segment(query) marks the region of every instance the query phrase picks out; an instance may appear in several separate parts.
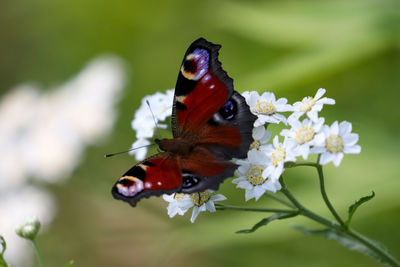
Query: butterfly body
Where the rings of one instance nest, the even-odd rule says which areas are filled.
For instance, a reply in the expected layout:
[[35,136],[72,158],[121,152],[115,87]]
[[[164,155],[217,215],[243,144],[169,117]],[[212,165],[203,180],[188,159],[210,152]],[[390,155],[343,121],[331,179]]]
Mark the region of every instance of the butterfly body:
[[231,160],[235,158],[245,158],[250,145],[253,141],[252,136],[252,128],[256,118],[250,111],[243,97],[233,89],[233,81],[222,68],[218,58],[219,46],[200,38],[192,43],[185,54],[179,73],[175,92],[172,116],[172,128],[173,138],[167,139],[155,140],[162,152],[151,157],[137,164],[129,170],[117,181],[112,190],[113,196],[118,199],[128,202],[134,207],[141,198],[168,193],[179,192],[188,193],[199,192],[208,189],[218,189],[220,183],[228,177],[232,177],[237,167]]

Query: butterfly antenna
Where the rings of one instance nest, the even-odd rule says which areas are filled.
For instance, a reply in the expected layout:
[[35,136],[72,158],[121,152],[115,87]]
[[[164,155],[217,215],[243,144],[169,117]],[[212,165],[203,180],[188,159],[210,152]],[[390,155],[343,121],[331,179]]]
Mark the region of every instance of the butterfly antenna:
[[152,115],[152,117],[156,127],[156,133],[160,139],[162,139],[161,135],[159,131],[159,127],[158,126],[157,121],[151,108],[149,101],[146,98],[146,102],[149,108]]
[[157,144],[148,144],[150,145],[139,146],[141,147],[132,148],[128,150],[114,153],[104,155],[105,158],[111,157],[116,155],[125,153],[138,149],[140,149],[145,147],[149,147]]

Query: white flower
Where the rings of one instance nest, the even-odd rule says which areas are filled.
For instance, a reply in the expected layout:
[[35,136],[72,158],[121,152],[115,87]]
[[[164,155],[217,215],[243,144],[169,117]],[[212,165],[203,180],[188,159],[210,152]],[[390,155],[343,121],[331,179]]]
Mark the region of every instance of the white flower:
[[324,104],[328,104],[331,105],[335,104],[335,100],[330,98],[325,97],[321,98],[325,93],[327,91],[323,88],[320,88],[317,92],[315,96],[316,97],[306,97],[300,102],[295,102],[293,105],[294,113],[289,116],[288,121],[290,123],[299,119],[302,115],[306,113],[306,114],[312,121],[316,122],[318,119],[318,112],[322,110]]
[[285,98],[276,99],[274,94],[270,92],[264,92],[260,97],[257,91],[253,91],[249,92],[247,91],[242,94],[245,98],[247,103],[249,106],[252,113],[258,117],[254,124],[255,127],[263,125],[267,123],[278,123],[282,122],[286,125],[286,117],[277,112],[282,112],[293,111],[292,106],[287,104],[287,99]]
[[285,129],[281,131],[280,135],[287,137],[288,145],[292,145],[294,146],[293,150],[297,155],[301,155],[304,159],[307,159],[310,152],[310,147],[316,143],[321,141],[322,137],[318,134],[321,129],[324,122],[324,118],[319,118],[315,123],[305,118],[301,123],[297,120],[291,122],[292,128],[289,130]]
[[[55,183],[68,177],[80,161],[86,146],[97,142],[111,130],[116,117],[116,103],[124,86],[124,78],[123,63],[117,58],[108,56],[95,59],[86,66],[79,74],[57,87],[46,90],[30,85],[20,85],[7,92],[0,100],[0,149],[5,156],[0,162],[0,234],[4,236],[8,243],[8,248],[5,254],[11,266],[29,266],[32,261],[30,248],[26,241],[19,238],[15,232],[15,226],[25,222],[27,217],[38,217],[45,228],[53,219],[55,212],[55,203],[51,194],[38,186],[47,183]],[[36,184],[30,180],[40,180]]]
[[250,150],[255,149],[259,150],[260,148],[261,147],[267,144],[271,136],[271,132],[266,130],[264,126],[257,126],[259,127],[254,127],[252,131],[252,136],[254,140],[252,144],[251,143],[249,151]]
[[245,196],[246,202],[254,197],[257,201],[267,190],[274,192],[281,189],[281,186],[278,181],[274,181],[271,179],[264,177],[263,173],[267,165],[270,161],[267,155],[262,151],[257,150],[253,149],[248,152],[248,158],[244,160],[237,160],[236,163],[239,164],[238,171],[239,177],[233,180],[232,183],[237,184],[237,188],[245,189]]
[[0,161],[0,191],[7,186],[17,186],[30,178],[36,179],[47,182],[56,182],[68,176],[79,162],[82,153],[86,145],[92,144],[109,133],[115,120],[116,111],[115,106],[124,83],[124,75],[121,63],[118,59],[110,57],[102,57],[93,61],[75,77],[63,84],[44,92],[38,88],[31,85],[23,85],[15,87],[0,100],[0,150],[8,156]]
[[165,201],[169,202],[169,204],[167,208],[169,217],[171,218],[178,214],[182,216],[189,209],[194,206],[194,204],[190,198],[189,194],[178,193],[174,193],[170,195],[164,194],[163,197]]
[[214,204],[214,201],[219,201],[226,200],[226,197],[221,194],[212,195],[213,190],[205,190],[207,191],[190,194],[177,193],[170,195],[162,195],[165,201],[170,202],[167,208],[168,214],[171,218],[177,214],[182,215],[188,210],[193,207],[192,215],[191,217],[191,221],[193,224],[195,220],[200,212],[208,210],[212,212],[216,211]]
[[352,129],[351,123],[344,121],[339,124],[336,120],[331,126],[324,125],[320,134],[319,135],[318,141],[315,146],[311,151],[313,153],[321,154],[319,163],[324,165],[332,161],[335,166],[338,167],[343,159],[344,154],[359,154],[361,151],[361,147],[356,144],[358,140],[358,134],[351,133]]
[[[168,126],[165,124],[159,124],[158,121],[165,121],[166,118],[172,114],[172,109],[174,92],[173,88],[169,90],[167,90],[165,94],[158,92],[152,95],[145,96],[142,100],[139,109],[135,113],[133,121],[131,122],[132,128],[136,131],[136,135],[137,139],[150,138],[154,136],[154,130],[156,127],[154,118],[157,122],[158,127],[162,128],[166,128]],[[153,119],[152,111],[154,115]],[[149,104],[148,106],[147,101]]]
[[136,148],[128,153],[131,155],[134,155],[136,160],[139,161],[140,161],[144,160],[147,154],[148,148],[147,146],[150,145],[150,141],[146,139],[142,138],[144,139],[139,139],[134,142],[131,147],[132,148]]
[[291,142],[287,142],[288,138],[285,138],[283,143],[279,143],[279,139],[276,135],[273,140],[273,144],[266,146],[263,150],[267,155],[270,159],[270,164],[266,168],[263,173],[263,177],[269,177],[273,181],[278,181],[280,177],[284,170],[284,162],[295,162],[297,154],[293,151],[295,144]]
[[207,191],[196,193],[194,193],[190,195],[190,199],[191,199],[194,205],[191,218],[191,222],[194,223],[195,220],[200,212],[208,210],[211,212],[215,212],[216,210],[214,205],[214,201],[222,201],[227,199],[224,195],[220,194],[212,195],[210,194],[214,191],[210,190],[205,190]]

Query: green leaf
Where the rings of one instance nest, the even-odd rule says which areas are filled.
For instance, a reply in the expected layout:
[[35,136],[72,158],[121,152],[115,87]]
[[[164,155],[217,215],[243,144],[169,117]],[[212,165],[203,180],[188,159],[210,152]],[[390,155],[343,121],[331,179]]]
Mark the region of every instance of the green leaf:
[[350,206],[349,205],[348,214],[348,218],[345,223],[346,226],[348,227],[350,224],[352,218],[354,214],[358,207],[362,205],[364,203],[372,199],[375,195],[374,191],[373,190],[371,195],[360,198],[360,199]]
[[0,254],[0,267],[8,267],[8,265],[4,259],[3,255],[6,249],[6,243],[4,238],[0,234],[0,244],[2,248]]
[[289,218],[293,217],[299,214],[297,213],[299,212],[294,212],[292,213],[276,213],[273,215],[269,217],[263,219],[252,227],[251,229],[246,229],[237,231],[236,233],[251,233],[255,231],[259,228],[266,225],[272,221],[277,220]]
[[75,263],[73,262],[75,261],[71,260],[66,264],[65,263],[64,267],[69,267],[73,265]]
[[[369,248],[362,243],[355,239],[342,233],[332,229],[314,230],[309,229],[301,226],[294,226],[294,228],[307,234],[312,235],[319,235],[323,236],[329,240],[334,240],[343,246],[351,250],[360,252],[382,262],[386,262],[386,260]],[[386,250],[379,242],[369,239],[374,245],[378,246],[383,249]]]

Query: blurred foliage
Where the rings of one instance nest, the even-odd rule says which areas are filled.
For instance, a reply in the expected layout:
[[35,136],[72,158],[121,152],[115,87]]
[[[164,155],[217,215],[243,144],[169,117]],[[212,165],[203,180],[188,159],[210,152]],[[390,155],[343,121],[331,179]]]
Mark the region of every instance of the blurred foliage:
[[[104,153],[124,150],[135,140],[129,122],[144,95],[174,87],[180,63],[187,46],[200,35],[222,46],[220,60],[234,81],[237,90],[272,90],[278,97],[286,97],[293,103],[323,87],[327,89],[327,96],[336,99],[337,105],[325,108],[322,114],[330,124],[335,120],[352,121],[354,131],[360,134],[361,155],[347,155],[338,169],[329,164],[326,168],[327,189],[332,201],[343,216],[355,199],[374,190],[376,197],[353,218],[353,227],[386,245],[394,256],[400,257],[398,222],[400,218],[400,208],[398,200],[399,181],[400,115],[398,104],[400,93],[400,2],[396,0],[275,1],[127,1],[86,0],[56,1],[45,0],[33,1],[2,1],[0,11],[0,95],[20,82],[35,81],[47,88],[64,81],[73,75],[90,59],[97,55],[109,52],[121,56],[131,68],[128,72],[131,78],[119,107],[120,116],[112,136],[90,148],[80,166],[66,183],[51,187],[59,201],[58,216],[49,230],[37,238],[47,266],[54,266],[73,257],[77,266],[261,266],[381,266],[368,258],[321,238],[303,235],[289,227],[293,222],[313,228],[314,224],[302,219],[274,222],[251,235],[236,235],[235,230],[248,228],[265,215],[228,211],[200,215],[195,224],[191,224],[188,216],[168,219],[165,202],[158,198],[141,201],[135,209],[112,199],[110,189],[115,180],[135,162],[129,155],[104,160]],[[305,205],[328,216],[318,193],[317,176],[313,169],[287,170],[288,185]],[[271,207],[275,204],[267,198],[244,204],[244,191],[236,190],[228,179],[220,190],[228,197],[227,204]]]

